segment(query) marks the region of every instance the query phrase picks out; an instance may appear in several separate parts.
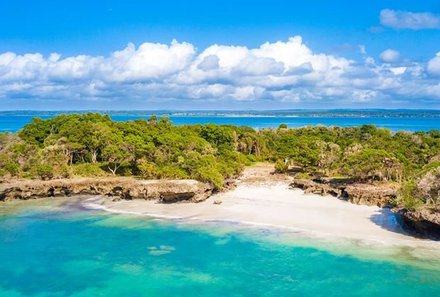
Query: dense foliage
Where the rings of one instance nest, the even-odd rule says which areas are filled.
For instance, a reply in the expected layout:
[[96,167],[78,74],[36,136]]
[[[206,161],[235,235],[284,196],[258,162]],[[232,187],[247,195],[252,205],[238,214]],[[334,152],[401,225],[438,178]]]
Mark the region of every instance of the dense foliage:
[[[95,113],[81,115],[73,114],[60,116],[45,120],[35,118],[17,134],[0,134],[0,175],[24,178],[38,178],[45,179],[76,176],[134,175],[146,178],[191,178],[211,182],[216,188],[221,188],[225,179],[238,175],[244,166],[255,161],[275,161],[277,171],[284,172],[293,167],[299,168],[310,176],[317,175],[347,177],[367,182],[376,181],[393,181],[405,184],[408,193],[415,193],[418,184],[438,178],[440,162],[440,131],[410,133],[402,132],[393,133],[388,130],[369,125],[348,128],[332,127],[309,127],[289,130],[284,124],[277,129],[265,129],[257,131],[252,128],[210,124],[205,125],[175,126],[165,117],[123,122],[114,122],[107,116]],[[439,203],[435,199],[429,198],[424,203]],[[438,189],[434,186],[429,195],[433,196]]]

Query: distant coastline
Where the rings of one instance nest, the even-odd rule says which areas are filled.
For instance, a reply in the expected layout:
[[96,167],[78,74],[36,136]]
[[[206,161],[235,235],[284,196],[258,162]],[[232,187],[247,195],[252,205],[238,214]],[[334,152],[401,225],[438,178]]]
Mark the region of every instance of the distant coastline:
[[153,115],[162,116],[265,116],[320,117],[440,117],[440,109],[291,109],[269,110],[178,110],[123,110],[113,109],[109,110],[101,109],[87,109],[85,110],[0,110],[0,116],[8,115],[25,116],[55,116],[61,114],[79,114],[93,112],[112,115],[120,115],[118,116],[129,115],[138,116],[142,115],[149,116]]
[[255,129],[276,128],[281,124],[285,124],[290,128],[299,128],[307,126],[328,126],[351,127],[365,125],[374,125],[394,131],[406,131],[415,132],[419,131],[440,130],[440,110],[386,109],[338,109],[320,110],[294,109],[290,110],[261,110],[247,111],[219,110],[215,111],[211,110],[133,110],[87,110],[43,111],[34,110],[0,111],[0,132],[8,132],[15,133],[33,118],[38,117],[45,119],[53,118],[63,114],[85,114],[89,112],[95,112],[108,115],[115,121],[124,121],[148,118],[155,114],[158,118],[166,116],[176,125],[188,125],[212,123],[222,125],[248,126]]

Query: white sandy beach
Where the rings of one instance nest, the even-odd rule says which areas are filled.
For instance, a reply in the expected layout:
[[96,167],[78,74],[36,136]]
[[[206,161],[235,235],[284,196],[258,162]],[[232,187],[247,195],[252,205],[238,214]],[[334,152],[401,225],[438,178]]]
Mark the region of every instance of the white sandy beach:
[[[285,228],[306,233],[315,236],[319,236],[345,238],[396,245],[436,245],[440,247],[440,243],[426,240],[421,240],[404,234],[397,223],[393,214],[388,210],[373,206],[356,205],[330,196],[323,197],[315,194],[306,194],[300,189],[289,189],[289,180],[276,180],[272,182],[259,182],[248,175],[234,190],[214,195],[203,202],[194,204],[190,203],[162,204],[155,201],[135,200],[124,200],[116,201],[103,197],[97,197],[89,199],[83,202],[84,206],[90,208],[98,208],[113,212],[137,214],[160,218],[167,218],[206,221],[219,221],[240,223],[250,225]],[[221,201],[221,205],[216,205],[213,201]]]

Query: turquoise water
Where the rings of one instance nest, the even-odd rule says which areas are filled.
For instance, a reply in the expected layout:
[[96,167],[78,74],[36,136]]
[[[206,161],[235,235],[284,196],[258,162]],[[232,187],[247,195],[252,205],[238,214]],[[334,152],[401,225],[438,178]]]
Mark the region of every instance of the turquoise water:
[[215,225],[201,229],[176,223],[122,215],[111,215],[100,212],[68,208],[38,207],[33,206],[0,215],[0,296],[227,296],[432,296],[440,296],[440,267],[423,268],[398,262],[366,259],[342,254],[336,254],[292,238],[288,243],[263,239],[271,234],[269,230],[246,234],[232,231],[218,232]]
[[[177,125],[198,124],[214,123],[219,124],[226,124],[242,126],[248,126],[259,129],[264,128],[274,128],[284,123],[293,128],[311,125],[338,126],[342,127],[357,126],[367,124],[372,124],[395,131],[403,130],[406,131],[426,131],[434,129],[440,130],[440,114],[438,111],[426,112],[385,112],[365,113],[358,111],[356,112],[324,112],[318,113],[310,112],[292,113],[286,116],[286,113],[272,115],[268,115],[263,113],[258,115],[246,115],[240,114],[233,116],[229,114],[219,115],[193,114],[189,115],[167,114],[173,123]],[[26,113],[0,112],[0,132],[15,132],[19,130],[35,116],[43,118],[52,118],[60,112],[39,112]],[[138,112],[126,113],[128,114],[108,112],[113,120],[118,121],[124,121],[145,118],[149,118],[151,114]]]

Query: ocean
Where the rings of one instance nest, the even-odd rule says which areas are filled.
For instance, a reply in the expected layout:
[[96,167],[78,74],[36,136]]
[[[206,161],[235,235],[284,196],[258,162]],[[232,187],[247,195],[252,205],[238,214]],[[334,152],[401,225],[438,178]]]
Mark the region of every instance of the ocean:
[[[57,199],[0,204],[0,297],[121,296],[300,296],[440,296],[440,259],[428,254],[415,257],[411,248],[397,248],[391,252],[388,246],[361,244],[357,241],[341,243],[337,240],[323,240],[264,228],[244,228],[240,225],[215,222],[200,225],[177,221],[108,213],[102,211],[81,209],[78,205],[60,204]],[[158,113],[159,117],[166,115],[176,125],[213,123],[251,126],[258,129],[278,127],[281,122],[293,128],[310,125],[341,126],[356,126],[364,124],[373,124],[393,130],[424,131],[440,128],[440,112],[380,111],[366,112],[333,111],[329,112],[263,113]],[[60,113],[54,112],[0,112],[0,131],[16,132],[35,116],[50,118]],[[112,119],[120,121],[148,118],[151,114],[140,112],[108,112]]]
[[[322,125],[325,126],[335,126],[346,127],[370,124],[389,129],[393,131],[409,131],[413,132],[418,131],[440,130],[440,111],[414,110],[335,110],[331,111],[271,111],[249,112],[233,112],[229,111],[225,112],[202,112],[198,111],[194,112],[176,112],[158,111],[154,112],[140,111],[101,111],[101,113],[108,114],[114,121],[123,121],[139,119],[147,119],[153,114],[157,114],[158,117],[167,116],[176,125],[203,124],[211,123],[244,126],[248,126],[257,129],[278,127],[281,123],[285,123],[288,127],[293,128]],[[66,112],[56,111],[51,112],[33,111],[5,111],[0,113],[0,132],[16,132],[19,130],[34,117],[39,117],[44,119],[53,117]]]
[[361,252],[385,249],[385,246],[361,246],[354,242],[349,246],[337,247],[338,243],[318,244],[316,239],[305,239],[295,234],[288,235],[289,241],[274,230],[256,229],[243,231],[236,225],[223,226],[219,223],[205,224],[201,226],[176,222],[83,209],[73,206],[67,206],[47,200],[23,202],[0,207],[0,296],[10,297],[35,296],[107,296],[310,296],[440,296],[440,272],[439,259],[414,259],[405,249],[392,256],[363,256]]

